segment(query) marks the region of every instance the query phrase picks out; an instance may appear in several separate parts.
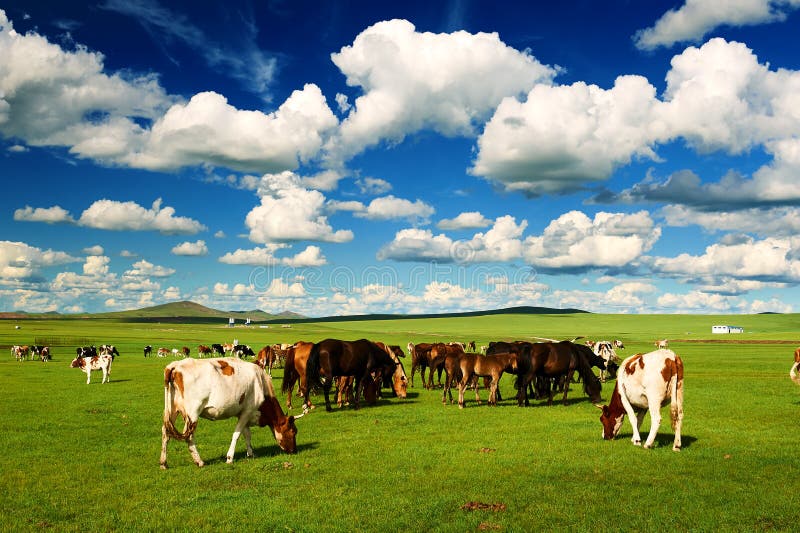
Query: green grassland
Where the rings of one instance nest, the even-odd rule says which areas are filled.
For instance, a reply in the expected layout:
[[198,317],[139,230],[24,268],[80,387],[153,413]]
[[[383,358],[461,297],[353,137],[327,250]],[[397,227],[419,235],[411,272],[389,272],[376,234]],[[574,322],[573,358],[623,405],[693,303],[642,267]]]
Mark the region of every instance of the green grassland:
[[[16,362],[8,353],[0,358],[0,446],[0,523],[5,531],[187,530],[304,531],[370,531],[711,530],[718,531],[797,530],[798,520],[796,459],[800,389],[787,377],[794,348],[800,344],[800,315],[719,316],[550,314],[292,324],[292,328],[228,328],[221,324],[142,323],[108,319],[0,320],[0,346],[34,343],[35,338],[61,340],[64,346],[53,345],[53,362]],[[685,363],[685,413],[682,452],[671,452],[672,431],[666,420],[652,451],[631,446],[628,421],[615,441],[602,441],[599,413],[576,387],[568,405],[518,407],[509,398],[496,407],[477,406],[469,394],[466,409],[441,404],[441,390],[425,391],[417,377],[406,401],[388,395],[375,406],[315,411],[298,422],[298,454],[281,454],[269,430],[253,429],[254,460],[246,459],[241,440],[233,466],[224,463],[234,421],[199,422],[197,444],[207,466],[198,470],[183,443],[170,442],[168,471],[158,469],[165,358],[142,358],[142,346],[177,348],[237,339],[256,348],[280,341],[369,338],[396,344],[440,340],[476,341],[479,346],[491,340],[577,337],[624,340],[623,356],[651,349],[655,338],[668,338]],[[86,386],[85,375],[69,367],[77,339],[116,344],[122,355],[114,363],[111,383],[101,385],[99,373]],[[710,335],[712,324],[743,325],[744,335]],[[496,510],[468,510],[461,507],[473,502],[496,505]],[[500,386],[506,399],[513,395],[512,380],[505,378]],[[613,382],[604,385],[603,400],[609,399]],[[283,371],[277,369],[274,380],[278,389]]]

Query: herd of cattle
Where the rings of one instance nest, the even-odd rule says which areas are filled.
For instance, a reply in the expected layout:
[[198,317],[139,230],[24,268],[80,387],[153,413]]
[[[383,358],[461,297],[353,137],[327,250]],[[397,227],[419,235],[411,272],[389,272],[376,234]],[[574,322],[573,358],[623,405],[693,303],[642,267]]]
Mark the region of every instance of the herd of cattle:
[[[335,385],[337,406],[351,404],[358,409],[362,398],[371,405],[377,402],[383,387],[390,388],[397,397],[405,399],[409,382],[401,359],[407,356],[401,347],[368,340],[348,341],[329,339],[317,343],[305,342],[266,346],[257,352],[237,342],[198,347],[198,358],[190,358],[191,350],[158,348],[156,355],[185,357],[167,365],[164,371],[165,408],[163,413],[161,467],[167,469],[166,452],[170,438],[185,441],[197,466],[204,466],[196,447],[194,435],[199,417],[214,420],[234,417],[238,420],[226,458],[231,463],[239,434],[245,435],[248,456],[252,456],[249,426],[270,426],[281,449],[289,453],[296,451],[296,421],[314,407],[310,397],[312,390],[323,390],[326,410],[331,411],[331,392]],[[491,342],[477,353],[475,343],[408,343],[407,350],[411,360],[411,387],[418,369],[424,388],[434,389],[434,373],[442,390],[442,403],[453,403],[452,388],[457,387],[459,408],[464,408],[467,388],[474,391],[476,403],[480,405],[479,384],[488,389],[488,405],[496,405],[502,398],[499,383],[503,374],[513,374],[518,406],[528,406],[530,397],[552,403],[555,392],[562,392],[565,404],[571,383],[580,383],[586,396],[602,411],[603,439],[614,439],[628,415],[635,445],[642,445],[639,429],[645,410],[651,414],[651,429],[643,447],[652,447],[661,421],[660,409],[669,403],[674,436],[673,450],[680,451],[683,410],[683,362],[663,341],[656,341],[656,350],[646,354],[637,354],[620,361],[616,351],[625,347],[620,340],[579,343],[570,341],[526,342]],[[113,360],[119,353],[113,345],[79,347],[71,366],[86,372],[88,384],[92,370],[101,370],[107,383]],[[270,372],[275,365],[283,365],[282,393],[286,394],[286,409],[291,409],[295,384],[303,402],[303,414],[288,417],[278,403]],[[600,405],[601,383],[611,376],[617,379],[608,405]],[[791,371],[793,380],[800,365],[800,348]],[[178,415],[183,418],[183,431],[175,428]],[[153,354],[152,345],[144,348],[145,357]],[[255,365],[243,359],[253,356]],[[23,352],[15,346],[11,352]]]

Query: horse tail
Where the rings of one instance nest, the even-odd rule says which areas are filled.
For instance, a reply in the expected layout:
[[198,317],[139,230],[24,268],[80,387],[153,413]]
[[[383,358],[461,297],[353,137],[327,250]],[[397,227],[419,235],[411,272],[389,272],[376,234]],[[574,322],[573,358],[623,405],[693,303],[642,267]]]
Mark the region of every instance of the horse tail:
[[321,379],[320,362],[320,343],[314,343],[309,355],[306,366],[306,383],[309,391],[313,389],[318,389],[323,388]]
[[[165,404],[163,416],[163,426],[168,437],[183,441],[187,441],[193,434],[197,425],[197,421],[191,421],[188,416],[183,407],[183,398],[179,398],[180,402],[180,406],[176,406],[176,389],[174,381],[176,377],[174,369],[168,366],[164,372],[165,396]],[[183,432],[179,432],[174,424],[174,420],[177,416],[179,414],[183,417],[185,426]]]
[[287,351],[284,367],[284,375],[282,380],[281,391],[285,394],[290,393],[299,377],[299,373],[298,373],[294,363],[295,355],[295,348],[293,347]]

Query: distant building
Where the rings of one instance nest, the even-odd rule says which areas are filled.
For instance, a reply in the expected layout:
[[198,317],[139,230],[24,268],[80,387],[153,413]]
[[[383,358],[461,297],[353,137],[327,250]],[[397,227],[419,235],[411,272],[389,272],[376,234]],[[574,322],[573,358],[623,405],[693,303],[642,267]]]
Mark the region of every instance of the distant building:
[[739,333],[744,333],[744,328],[739,326],[723,325],[712,325],[712,334],[720,334]]

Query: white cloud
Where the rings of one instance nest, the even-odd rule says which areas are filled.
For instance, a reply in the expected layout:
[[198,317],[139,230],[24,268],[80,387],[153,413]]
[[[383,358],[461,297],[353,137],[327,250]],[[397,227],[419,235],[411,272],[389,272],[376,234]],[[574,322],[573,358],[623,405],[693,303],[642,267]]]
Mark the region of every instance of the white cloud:
[[133,258],[138,257],[138,254],[129,250],[123,250],[119,253],[121,257]]
[[91,255],[99,256],[104,254],[104,249],[102,246],[98,245],[93,246],[82,249],[84,254]]
[[659,215],[663,217],[668,225],[682,227],[696,225],[711,231],[738,231],[747,232],[762,236],[786,237],[800,233],[800,208],[792,207],[785,207],[769,209],[759,209],[755,208],[737,211],[707,212],[680,205],[668,205],[659,210]]
[[132,269],[125,271],[124,276],[129,277],[168,277],[174,274],[176,271],[172,268],[156,265],[145,260],[140,260],[132,265]]
[[128,157],[125,162],[132,166],[157,170],[166,170],[195,165],[208,164],[244,171],[273,172],[296,168],[301,162],[306,162],[316,155],[322,145],[325,132],[335,127],[338,121],[328,107],[320,90],[316,85],[308,84],[301,90],[295,90],[275,112],[268,114],[257,111],[240,110],[229,105],[225,96],[212,92],[195,94],[187,104],[175,104],[154,124],[141,151]]
[[370,177],[366,177],[361,179],[358,179],[354,182],[362,194],[373,195],[379,195],[387,193],[392,189],[392,185],[388,181],[378,178]]
[[468,263],[508,261],[522,257],[523,245],[521,238],[528,222],[524,220],[517,225],[515,218],[510,216],[503,216],[496,219],[492,227],[484,233],[477,233],[469,240],[453,240],[444,234],[434,235],[430,230],[411,228],[398,231],[393,241],[383,246],[376,255],[379,260],[391,259],[401,261],[430,261]]
[[638,259],[651,248],[661,235],[661,229],[656,227],[646,210],[631,214],[599,212],[591,219],[581,211],[572,211],[562,215],[548,225],[540,236],[531,236],[526,239],[524,255],[528,263],[541,268],[556,269],[573,269],[582,270],[594,268],[625,267]]
[[165,234],[191,234],[207,229],[204,225],[188,217],[176,217],[174,208],[167,206],[161,207],[162,201],[159,197],[152,205],[151,209],[147,209],[132,201],[121,202],[104,199],[96,201],[84,211],[78,221],[79,225],[93,228],[111,230],[146,231],[158,231]]
[[263,176],[259,192],[261,199],[260,205],[252,209],[246,217],[245,223],[249,230],[249,240],[258,243],[263,243],[305,240],[328,242],[348,242],[354,238],[351,230],[340,230],[334,231],[323,214],[325,198],[319,191],[305,189],[301,186],[298,176],[291,172],[286,171],[279,174],[268,174]]
[[195,242],[188,241],[179,244],[172,248],[171,253],[175,255],[186,256],[204,256],[208,254],[208,248],[204,240],[199,240]]
[[658,306],[675,313],[717,313],[742,312],[746,311],[746,303],[743,299],[736,297],[717,294],[713,294],[697,291],[691,291],[685,294],[666,293],[657,298],[657,302]]
[[59,206],[55,206],[48,208],[33,208],[29,206],[25,206],[25,208],[15,210],[13,219],[16,221],[20,221],[52,223],[74,223],[75,221],[67,211]]
[[143,130],[133,119],[153,120],[173,101],[162,89],[154,75],[137,76],[127,73],[105,74],[102,54],[89,51],[85,46],[77,46],[74,51],[65,51],[36,33],[18,34],[4,12],[0,9],[0,55],[3,59],[3,68],[0,72],[0,133],[7,138],[21,139],[30,146],[65,146],[78,156],[113,160],[141,141]]
[[357,98],[338,135],[327,147],[332,159],[342,161],[383,140],[399,142],[407,135],[425,128],[430,128],[446,136],[473,135],[476,128],[504,97],[527,91],[535,82],[551,80],[556,70],[541,64],[526,52],[521,52],[504,44],[496,33],[471,34],[463,31],[448,34],[420,33],[406,20],[391,20],[377,23],[362,31],[350,45],[331,55],[332,60],[345,76],[349,86],[362,88],[363,94]]
[[295,267],[308,267],[325,265],[327,261],[318,246],[309,245],[302,251],[291,257],[276,258],[274,252],[281,248],[287,248],[287,245],[273,244],[268,244],[262,247],[257,247],[253,249],[238,249],[234,252],[230,252],[219,258],[220,262],[228,264],[263,266],[272,266],[279,265]]
[[800,72],[783,69],[771,71],[745,45],[716,38],[699,48],[691,47],[673,57],[663,98],[657,99],[655,87],[640,76],[619,76],[610,90],[579,82],[566,86],[535,85],[523,103],[512,97],[502,100],[478,141],[479,151],[470,172],[498,183],[510,190],[519,190],[531,195],[568,192],[584,188],[588,183],[607,179],[615,169],[638,157],[660,160],[654,150],[658,145],[681,139],[698,152],[723,150],[736,155],[759,145],[776,159],[758,173],[771,174],[756,178],[754,187],[767,199],[784,198],[797,193],[796,183],[791,179],[800,165],[797,137],[800,133]]
[[651,268],[657,273],[691,277],[715,277],[726,276],[743,279],[759,279],[763,281],[796,282],[800,281],[800,239],[795,237],[786,239],[770,238],[725,244],[718,243],[707,247],[702,255],[681,254],[676,257],[653,257]]
[[537,85],[528,94],[524,103],[512,97],[503,99],[478,140],[479,152],[470,173],[497,181],[509,189],[535,194],[575,190],[586,182],[606,179],[615,168],[630,162],[634,156],[656,158],[651,146],[658,134],[658,123],[650,120],[655,102],[655,88],[640,76],[619,76],[610,91],[580,81],[568,86]]
[[39,275],[42,268],[81,261],[80,259],[63,252],[50,249],[46,250],[31,246],[22,242],[0,241],[0,279],[22,280]]
[[437,228],[444,230],[451,230],[474,229],[482,228],[491,225],[492,221],[486,218],[479,212],[474,211],[476,212],[463,212],[454,218],[452,219],[442,219],[437,224]]
[[279,298],[302,297],[306,295],[306,292],[302,284],[296,282],[290,284],[278,278],[272,280],[271,284],[264,293],[264,296],[275,298]]
[[164,289],[163,294],[163,298],[168,301],[175,301],[183,299],[180,288],[175,286],[171,286]]
[[354,216],[375,220],[407,219],[411,222],[417,222],[425,223],[435,211],[433,207],[418,199],[414,202],[389,195],[389,196],[373,199],[365,209],[364,211],[356,211]]
[[789,12],[800,7],[800,0],[734,0],[720,1],[686,0],[685,4],[676,9],[669,9],[652,27],[637,31],[633,38],[637,47],[643,50],[653,50],[662,46],[668,47],[680,42],[691,42],[698,41],[719,26],[740,26],[755,25],[784,20]]

